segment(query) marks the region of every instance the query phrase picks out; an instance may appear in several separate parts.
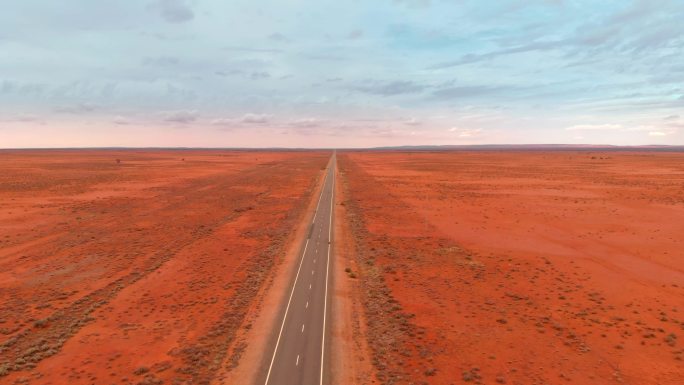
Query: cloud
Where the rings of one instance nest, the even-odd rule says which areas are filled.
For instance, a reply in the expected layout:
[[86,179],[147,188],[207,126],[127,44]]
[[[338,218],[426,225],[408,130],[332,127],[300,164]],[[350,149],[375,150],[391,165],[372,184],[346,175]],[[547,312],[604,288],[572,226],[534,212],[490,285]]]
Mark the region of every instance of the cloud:
[[347,58],[340,56],[336,55],[332,55],[327,53],[317,54],[303,53],[302,52],[301,57],[311,60],[320,61],[327,61],[336,62],[345,61],[348,59]]
[[223,77],[235,75],[243,73],[243,71],[237,70],[233,70],[225,71],[219,70],[214,72],[215,75],[221,76]]
[[664,125],[666,126],[658,125],[645,125],[636,127],[631,131],[638,131],[647,132],[648,136],[653,137],[662,137],[672,135],[677,133],[684,125],[679,124],[675,122],[674,122]]
[[158,57],[147,57],[143,59],[143,65],[150,66],[167,67],[171,67],[179,64],[180,60],[176,57],[168,56],[160,56]]
[[8,119],[7,121],[16,122],[37,122],[42,120],[37,116],[35,115],[31,115],[21,114],[19,115],[18,115],[13,118]]
[[661,5],[651,0],[635,0],[627,7],[622,11],[613,16],[610,20],[610,22],[620,24],[633,22],[643,18],[655,12],[661,8]]
[[422,124],[423,123],[415,118],[411,118],[406,120],[405,121],[404,119],[403,124],[410,126],[418,126]]
[[71,106],[67,106],[59,107],[55,108],[55,112],[61,113],[74,114],[81,114],[93,112],[100,107],[96,105],[88,102],[84,102]]
[[[358,145],[371,143],[372,125],[382,133],[392,129],[403,135],[414,130],[423,141],[459,140],[457,135],[478,135],[475,139],[518,142],[570,139],[577,136],[619,144],[645,142],[681,142],[684,138],[684,60],[684,3],[680,0],[633,0],[595,3],[585,0],[515,0],[488,2],[457,0],[391,0],[384,2],[337,2],[331,7],[319,2],[273,2],[181,0],[82,2],[38,6],[39,0],[9,2],[0,16],[3,53],[0,92],[0,120],[25,111],[55,126],[72,122],[135,126],[135,140],[173,140],[142,134],[160,127],[144,124],[149,117],[168,128],[191,128],[215,133],[222,127],[266,135],[271,132],[311,132],[324,138],[340,119],[365,132],[362,138],[353,130],[344,143]],[[15,15],[30,14],[39,28],[30,28]],[[674,125],[680,125],[675,135],[651,138],[649,132],[667,134]],[[453,126],[482,128],[483,132],[464,130],[447,132]],[[641,123],[651,127],[632,130]],[[355,122],[362,117],[376,122]]]
[[183,23],[191,20],[195,17],[193,10],[182,0],[158,0],[150,5],[150,8],[156,11],[166,21],[170,23]]
[[253,80],[267,79],[271,77],[271,74],[265,71],[256,71],[249,74],[249,78]]
[[215,118],[210,123],[211,125],[220,127],[219,129],[223,131],[232,131],[240,128],[239,122],[240,123],[239,119],[231,118]]
[[264,124],[269,122],[271,118],[271,115],[261,114],[247,113],[240,118],[240,122],[250,124]]
[[217,118],[212,120],[210,124],[218,126],[235,126],[241,124],[252,124],[256,125],[263,124],[270,122],[272,116],[265,114],[247,113],[242,116],[237,118]]
[[181,110],[179,111],[174,111],[166,113],[164,120],[170,122],[182,124],[186,124],[194,122],[199,118],[199,113],[195,110]]
[[286,36],[280,33],[272,33],[272,34],[268,36],[269,40],[270,40],[282,43],[286,43],[290,41]]
[[575,125],[567,127],[566,126],[566,130],[570,131],[583,130],[589,130],[587,131],[596,130],[619,130],[623,128],[623,126],[619,124],[582,124],[580,125]]
[[569,41],[559,40],[554,41],[540,41],[520,46],[497,50],[485,53],[470,53],[462,56],[458,59],[440,63],[428,67],[428,69],[443,69],[468,64],[475,63],[496,58],[501,56],[536,51],[546,51],[560,48],[569,44]]
[[455,87],[446,87],[436,90],[432,93],[432,97],[439,99],[462,99],[482,96],[494,94],[499,94],[505,90],[510,89],[510,87],[492,86],[459,86]]
[[[619,62],[618,71],[647,71],[653,74],[654,61],[671,54],[681,46],[684,29],[679,21],[684,14],[680,5],[673,1],[656,2],[648,0],[616,2],[611,6],[586,7],[592,10],[588,16],[567,6],[544,10],[552,16],[548,23],[541,22],[525,26],[519,23],[504,22],[501,27],[507,34],[500,34],[495,31],[487,31],[480,36],[475,32],[472,37],[479,42],[478,46],[490,47],[479,52],[465,53],[453,60],[439,62],[426,68],[435,70],[476,63],[514,54],[531,53],[538,57],[548,58],[551,69],[556,60],[565,61],[567,66],[580,66],[595,69],[607,64],[613,67]],[[513,8],[524,12],[519,16],[530,15],[536,10],[526,6],[552,2],[544,0],[532,1],[517,1]],[[511,58],[507,63],[497,62],[510,69],[526,58]],[[503,6],[504,12],[510,7]]]
[[659,124],[652,124],[630,125],[625,126],[620,124],[586,124],[567,127],[566,130],[573,131],[612,131],[617,130],[621,132],[628,133],[630,132],[646,134],[651,137],[661,137],[671,135],[677,133],[679,128],[677,123],[673,122],[665,125]]
[[[272,74],[267,71],[250,71],[245,69],[235,68],[224,70],[218,70],[213,72],[215,75],[223,77],[234,76],[238,76],[246,79],[255,80],[259,80],[272,78]],[[238,65],[245,68],[252,68],[256,67],[263,66],[263,63],[259,61],[251,61],[247,63],[234,63],[234,65]]]
[[321,126],[324,121],[320,119],[311,117],[309,118],[302,118],[294,120],[290,123],[292,126],[306,128],[312,128]]
[[397,5],[405,6],[411,8],[426,8],[430,7],[431,3],[431,0],[393,0],[393,3]]
[[150,37],[160,41],[173,42],[184,42],[191,41],[197,39],[191,35],[172,35],[156,32],[140,31],[140,36]]
[[210,124],[215,125],[231,125],[235,123],[236,122],[235,119],[227,118],[216,118],[211,121]]
[[482,131],[481,129],[474,129],[455,127],[451,127],[448,131],[452,133],[454,133],[460,138],[469,138],[480,135]]
[[116,116],[112,121],[114,124],[119,125],[126,125],[130,124],[130,121],[126,118],[122,116]]
[[648,131],[652,131],[657,129],[658,128],[654,125],[639,125],[635,126],[631,126],[626,128],[626,131],[633,131],[631,132],[638,131],[642,131],[640,132]]
[[333,125],[328,125],[328,121],[313,117],[307,117],[305,118],[300,118],[290,121],[287,125],[289,128],[285,132],[295,133],[299,135],[335,135],[339,134],[339,130]]
[[392,96],[406,94],[418,93],[424,90],[425,86],[409,81],[393,81],[391,82],[372,82],[370,84],[354,87],[355,90],[370,94],[384,96]]
[[362,38],[364,35],[364,31],[360,29],[357,29],[350,32],[347,38],[351,40],[356,40]]
[[221,49],[228,51],[240,52],[261,53],[280,53],[285,52],[281,49],[252,47],[238,46],[225,46]]

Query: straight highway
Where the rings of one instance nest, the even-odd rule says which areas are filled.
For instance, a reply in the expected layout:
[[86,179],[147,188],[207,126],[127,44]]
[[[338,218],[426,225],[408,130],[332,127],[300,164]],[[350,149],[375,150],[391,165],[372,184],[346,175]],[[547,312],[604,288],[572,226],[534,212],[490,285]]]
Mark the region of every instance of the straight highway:
[[271,385],[322,385],[328,382],[326,355],[329,343],[327,332],[330,322],[328,311],[331,307],[329,292],[332,288],[330,281],[331,266],[333,210],[336,159],[334,153],[326,172],[324,184],[319,197],[313,220],[308,229],[307,235],[290,291],[286,299],[285,309],[277,324],[279,328],[275,344],[267,355],[268,365],[263,380],[258,384]]

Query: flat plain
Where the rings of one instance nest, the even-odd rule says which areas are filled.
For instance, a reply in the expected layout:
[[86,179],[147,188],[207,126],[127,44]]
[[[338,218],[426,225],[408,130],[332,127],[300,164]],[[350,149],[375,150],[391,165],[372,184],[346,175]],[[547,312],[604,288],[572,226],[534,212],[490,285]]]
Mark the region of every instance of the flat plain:
[[532,151],[382,152],[338,152],[340,203],[348,231],[339,232],[346,238],[337,241],[356,250],[342,260],[357,304],[356,320],[345,321],[355,329],[345,337],[362,375],[367,366],[358,350],[364,347],[371,364],[371,375],[355,377],[371,383],[394,384],[684,384],[684,182],[684,154],[660,152]]
[[11,384],[146,384],[221,383],[221,373],[228,373],[238,362],[249,341],[243,338],[257,312],[263,291],[292,239],[292,229],[300,223],[331,153],[327,152],[74,150],[0,151],[0,382]]
[[[678,152],[584,151],[338,151],[337,158],[332,354],[333,383],[386,384],[680,384],[684,382],[684,153]],[[239,383],[254,374],[262,355],[273,326],[269,317],[285,292],[291,268],[308,225],[330,152],[297,152],[178,150],[25,150],[0,153],[0,384],[200,384]]]

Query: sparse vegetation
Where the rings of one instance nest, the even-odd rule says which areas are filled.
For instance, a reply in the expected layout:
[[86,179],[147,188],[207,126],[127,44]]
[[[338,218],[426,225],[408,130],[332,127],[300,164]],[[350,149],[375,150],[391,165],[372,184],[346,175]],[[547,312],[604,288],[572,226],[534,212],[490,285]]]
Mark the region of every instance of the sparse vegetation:
[[[346,188],[343,200],[351,222],[358,257],[355,264],[364,297],[367,336],[379,384],[425,383],[426,368],[437,369],[428,383],[450,383],[454,378],[473,383],[530,383],[612,383],[624,380],[620,369],[612,377],[604,374],[619,366],[633,378],[647,378],[644,368],[656,359],[660,374],[670,373],[683,357],[673,332],[681,328],[674,295],[681,289],[667,281],[657,286],[634,270],[615,267],[632,260],[665,271],[672,268],[673,243],[678,237],[669,225],[654,231],[655,220],[644,225],[622,207],[639,202],[647,217],[652,203],[671,205],[684,203],[670,182],[682,171],[680,154],[669,157],[621,154],[609,157],[593,154],[570,158],[554,154],[414,152],[410,161],[400,152],[338,154],[342,186]],[[643,245],[624,251],[624,258],[613,259],[609,247],[619,247],[625,238],[643,240]],[[657,177],[634,176],[631,164],[661,170]],[[624,278],[620,283],[631,289],[622,292],[598,278],[606,275]],[[451,351],[460,352],[455,365],[444,365]],[[600,161],[592,171],[583,166],[590,157]],[[634,355],[644,355],[645,366],[633,364]],[[544,245],[541,256],[529,247],[537,244]],[[457,240],[465,239],[472,248],[465,248]],[[406,320],[407,324],[395,324],[394,320]],[[615,351],[606,359],[605,351]],[[502,365],[510,370],[499,373]]]
[[[10,273],[18,276],[0,292],[3,340],[0,344],[0,374],[29,375],[30,371],[59,352],[68,366],[54,371],[41,371],[42,382],[61,383],[84,381],[91,383],[117,382],[152,385],[176,382],[208,383],[225,364],[240,359],[237,336],[250,329],[245,317],[277,263],[286,252],[293,233],[312,197],[319,166],[328,160],[328,153],[265,153],[258,164],[249,153],[231,153],[229,159],[195,151],[191,155],[197,162],[179,163],[177,152],[135,153],[135,161],[122,170],[113,166],[111,151],[78,151],[47,157],[18,154],[17,172],[3,172],[0,190],[17,212],[32,208],[11,231],[2,235],[0,246],[13,245],[24,251],[10,257],[12,265],[22,267]],[[115,354],[106,354],[111,345],[145,345],[145,350],[171,356],[168,361],[143,367],[129,366]],[[56,203],[32,207],[18,199],[29,192],[40,201]],[[120,326],[100,335],[101,324],[92,329],[83,327],[104,322]],[[133,285],[137,289],[121,300],[120,293]],[[68,361],[72,357],[80,357],[83,352],[88,352],[87,359]],[[168,331],[182,328],[183,336]],[[27,181],[20,183],[5,184],[5,180]],[[188,170],[198,172],[188,179]]]
[[34,327],[39,328],[43,328],[47,326],[48,322],[48,320],[46,319],[41,319],[34,322]]
[[677,341],[677,337],[674,333],[670,333],[665,337],[665,341],[668,345],[673,347],[675,346]]
[[136,368],[133,373],[136,375],[142,375],[149,372],[149,368],[144,366],[143,366]]
[[480,374],[480,372],[479,368],[475,367],[465,371],[462,373],[462,377],[463,381],[468,382],[474,382],[479,383],[482,378]]

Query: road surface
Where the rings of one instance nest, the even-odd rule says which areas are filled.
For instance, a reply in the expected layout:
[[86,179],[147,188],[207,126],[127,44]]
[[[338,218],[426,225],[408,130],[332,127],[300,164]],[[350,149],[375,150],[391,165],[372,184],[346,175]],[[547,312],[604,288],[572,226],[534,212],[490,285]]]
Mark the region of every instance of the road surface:
[[333,208],[334,186],[335,154],[333,154],[327,170],[323,187],[317,205],[313,220],[308,229],[307,236],[300,258],[284,311],[276,324],[279,330],[275,344],[267,354],[270,361],[264,379],[258,383],[266,385],[301,385],[326,384],[328,380],[326,356],[330,338],[325,334],[330,325],[330,320],[327,313],[331,306],[328,294],[332,287],[330,281],[331,265]]

